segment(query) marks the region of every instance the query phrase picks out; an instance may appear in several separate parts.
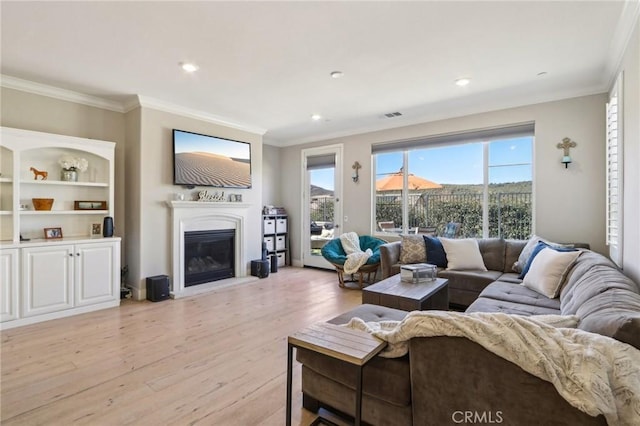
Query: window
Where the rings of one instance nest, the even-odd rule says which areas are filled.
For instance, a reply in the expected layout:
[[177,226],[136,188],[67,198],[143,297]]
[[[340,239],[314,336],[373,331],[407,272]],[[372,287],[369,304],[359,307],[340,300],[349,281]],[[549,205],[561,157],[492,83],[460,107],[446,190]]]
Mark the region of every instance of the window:
[[606,203],[606,242],[609,248],[609,256],[618,266],[622,266],[622,235],[623,213],[622,199],[623,189],[623,158],[622,112],[622,74],[620,74],[610,93],[606,109],[606,128],[607,132],[606,145],[607,150],[606,161]]
[[[377,232],[434,232],[441,234],[447,222],[460,222],[460,237],[496,237],[526,239],[532,232],[532,166],[533,122],[506,128],[484,130],[456,135],[437,136],[421,140],[384,144],[373,147],[376,180],[375,191],[375,223]],[[394,226],[383,230],[378,224],[393,222]]]

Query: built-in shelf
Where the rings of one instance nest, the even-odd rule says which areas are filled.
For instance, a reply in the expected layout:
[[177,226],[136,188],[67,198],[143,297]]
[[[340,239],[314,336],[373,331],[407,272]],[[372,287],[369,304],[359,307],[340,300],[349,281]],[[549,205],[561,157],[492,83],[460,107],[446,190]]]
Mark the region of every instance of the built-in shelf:
[[96,182],[71,182],[67,181],[45,180],[28,180],[26,181],[21,181],[22,184],[37,185],[46,185],[69,186],[94,187],[108,187],[108,183]]
[[0,210],[0,216],[8,216],[12,215],[13,212],[9,210]]
[[108,214],[108,210],[38,210],[40,211],[32,210],[25,211],[20,211],[20,214],[25,215],[104,215]]
[[12,183],[13,181],[13,179],[9,177],[0,177],[0,183]]

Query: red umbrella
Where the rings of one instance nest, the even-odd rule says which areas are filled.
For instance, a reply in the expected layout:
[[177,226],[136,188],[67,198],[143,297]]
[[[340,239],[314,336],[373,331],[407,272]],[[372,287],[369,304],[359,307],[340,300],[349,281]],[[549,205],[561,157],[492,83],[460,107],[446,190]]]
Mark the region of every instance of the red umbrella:
[[[397,191],[403,189],[403,172],[400,171],[389,175],[376,181],[376,191]],[[408,178],[408,190],[418,190],[427,189],[442,188],[442,185],[437,183],[409,173]]]

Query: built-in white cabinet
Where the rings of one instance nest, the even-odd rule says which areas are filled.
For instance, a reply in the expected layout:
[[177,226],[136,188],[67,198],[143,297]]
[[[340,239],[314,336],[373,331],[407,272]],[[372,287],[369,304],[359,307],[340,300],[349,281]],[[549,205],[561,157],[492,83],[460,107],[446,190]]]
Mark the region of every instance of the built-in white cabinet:
[[18,319],[19,260],[19,249],[4,249],[0,250],[0,322]]
[[[45,239],[45,228],[61,228],[63,237],[88,237],[93,224],[100,224],[105,216],[114,216],[114,165],[115,143],[110,142],[1,127],[0,163],[0,240],[18,242],[22,239],[36,240]],[[63,180],[62,160],[76,160],[86,166],[76,171],[76,181]],[[54,199],[50,210],[36,210],[34,199]]]
[[118,262],[115,256],[119,256],[119,241],[87,243],[32,247],[22,249],[22,259],[23,317],[27,317],[105,302],[119,299]]
[[73,248],[75,253],[74,263],[75,295],[74,306],[82,306],[111,301],[120,297],[119,243],[109,242],[77,245]]
[[22,249],[22,317],[29,317],[73,308],[73,255],[73,245],[54,246],[35,247]]
[[[114,165],[115,143],[111,142],[2,127],[0,143],[0,245],[1,263],[1,319],[3,329],[119,305],[120,299],[120,239],[116,237],[103,238],[102,225],[105,217],[114,214]],[[50,209],[36,209],[36,199],[54,199]],[[78,166],[74,178],[70,178],[74,173],[63,173],[64,166],[69,166],[70,162]]]

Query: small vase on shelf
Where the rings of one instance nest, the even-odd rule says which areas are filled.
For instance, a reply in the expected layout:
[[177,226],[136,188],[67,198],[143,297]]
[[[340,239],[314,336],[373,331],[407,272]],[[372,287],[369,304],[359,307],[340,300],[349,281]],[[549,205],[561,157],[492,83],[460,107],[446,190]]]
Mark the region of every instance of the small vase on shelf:
[[70,170],[62,169],[61,172],[61,181],[77,182],[78,178],[78,172],[75,170]]

